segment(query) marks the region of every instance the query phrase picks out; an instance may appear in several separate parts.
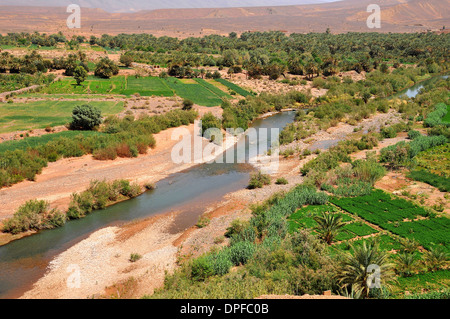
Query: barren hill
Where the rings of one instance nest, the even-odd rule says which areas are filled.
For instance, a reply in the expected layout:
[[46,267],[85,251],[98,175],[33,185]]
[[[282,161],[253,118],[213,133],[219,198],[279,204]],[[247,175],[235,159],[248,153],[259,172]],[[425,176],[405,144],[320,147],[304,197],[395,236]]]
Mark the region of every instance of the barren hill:
[[[0,6],[0,33],[25,31],[53,32],[61,31],[68,34],[100,35],[106,33],[110,34],[127,33],[151,33],[159,36],[163,35],[183,37],[211,34],[227,34],[231,32],[282,30],[288,33],[297,32],[324,32],[327,28],[336,33],[353,31],[360,32],[420,32],[428,30],[437,30],[450,24],[450,0],[345,0],[337,2],[309,5],[235,8],[187,9],[165,9],[127,13],[111,13],[98,9],[82,8],[82,28],[78,30],[69,30],[66,26],[66,20],[69,15],[64,7],[34,7]],[[382,15],[382,29],[367,29],[367,6],[372,3],[380,4]]]

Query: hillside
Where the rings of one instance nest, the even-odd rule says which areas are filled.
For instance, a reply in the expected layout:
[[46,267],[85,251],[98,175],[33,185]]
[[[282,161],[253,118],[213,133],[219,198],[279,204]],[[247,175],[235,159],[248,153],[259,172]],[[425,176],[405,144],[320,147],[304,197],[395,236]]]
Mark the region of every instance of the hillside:
[[[64,7],[34,7],[0,6],[0,33],[27,31],[54,32],[61,31],[68,34],[100,35],[106,33],[112,34],[125,33],[151,33],[159,36],[163,35],[183,37],[213,34],[227,34],[232,31],[241,32],[252,30],[264,31],[271,30],[282,30],[286,32],[323,32],[328,28],[337,33],[353,31],[360,32],[421,32],[429,30],[437,30],[450,23],[450,0],[346,0],[330,3],[290,6],[237,8],[167,9],[141,11],[134,13],[110,13],[100,9],[82,8],[82,29],[69,31],[65,25],[68,15]],[[374,2],[378,3],[382,10],[382,29],[367,29],[366,20],[369,15],[366,11],[367,5]]]

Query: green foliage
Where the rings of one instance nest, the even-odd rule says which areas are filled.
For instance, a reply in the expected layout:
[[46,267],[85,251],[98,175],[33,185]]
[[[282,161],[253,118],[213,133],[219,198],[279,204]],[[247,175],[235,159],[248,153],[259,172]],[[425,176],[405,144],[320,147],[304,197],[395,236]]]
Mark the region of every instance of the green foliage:
[[82,66],[78,66],[74,71],[74,72],[73,76],[77,83],[77,85],[79,85],[86,80],[88,74],[86,70]]
[[448,111],[448,107],[447,105],[443,103],[438,103],[440,104],[437,104],[434,111],[428,114],[428,115],[424,122],[424,126],[427,127],[434,127],[440,125],[446,125],[446,124],[443,120],[443,118],[447,115]]
[[201,118],[202,124],[201,131],[203,136],[206,138],[213,140],[217,137],[217,134],[221,135],[222,133],[221,134],[222,121],[218,118],[214,116],[211,112],[210,112],[206,114]]
[[143,257],[140,254],[136,253],[131,253],[129,260],[129,261],[134,263],[135,262],[141,259]]
[[32,230],[36,231],[46,229],[58,227],[64,225],[66,220],[65,215],[55,209],[51,210],[48,202],[35,200],[30,200],[18,208],[13,217],[4,221],[2,231],[5,232],[15,234]]
[[368,267],[371,265],[377,265],[383,275],[379,277],[382,285],[388,285],[389,282],[393,277],[392,265],[388,261],[388,257],[387,253],[380,250],[378,243],[368,243],[364,242],[362,246],[358,246],[352,247],[352,253],[346,253],[341,262],[339,271],[337,276],[342,288],[354,290],[356,292],[360,293],[364,298],[369,296],[370,289],[367,284],[367,281],[369,276]]
[[123,198],[132,198],[138,196],[142,191],[140,186],[136,184],[132,184],[126,180],[118,180],[113,182],[97,181],[92,181],[89,188],[85,192],[71,194],[72,196],[67,215],[69,219],[78,219],[83,217],[95,210],[104,209],[109,205]]
[[75,107],[72,113],[72,121],[70,125],[72,129],[77,130],[92,130],[98,126],[102,123],[102,119],[101,110],[91,105],[81,105],[76,107]]
[[421,133],[417,131],[413,130],[410,130],[408,133],[408,138],[411,140],[413,140],[421,136]]
[[103,78],[110,79],[113,75],[117,75],[119,72],[119,67],[111,60],[109,58],[105,57],[106,58],[103,58],[97,63],[94,74],[98,77]]
[[264,186],[270,185],[271,181],[271,179],[269,175],[261,173],[261,171],[258,172],[251,175],[248,187],[248,189],[252,189],[261,188]]
[[338,233],[345,225],[342,221],[342,216],[338,214],[327,213],[323,212],[321,216],[317,216],[313,219],[318,223],[316,229],[320,235],[323,240],[330,246]]
[[414,170],[410,172],[407,176],[407,177],[417,181],[423,182],[433,186],[437,188],[442,192],[450,192],[450,178],[442,176],[437,175],[429,172],[425,170],[420,169],[418,170]]
[[421,152],[434,147],[445,144],[449,140],[444,136],[420,136],[410,142],[400,142],[396,144],[382,149],[380,153],[380,162],[385,163],[394,169],[407,166],[411,163],[411,159],[412,159]]
[[282,178],[278,178],[276,181],[276,184],[279,185],[285,185],[289,184],[288,180],[285,178],[281,177]]

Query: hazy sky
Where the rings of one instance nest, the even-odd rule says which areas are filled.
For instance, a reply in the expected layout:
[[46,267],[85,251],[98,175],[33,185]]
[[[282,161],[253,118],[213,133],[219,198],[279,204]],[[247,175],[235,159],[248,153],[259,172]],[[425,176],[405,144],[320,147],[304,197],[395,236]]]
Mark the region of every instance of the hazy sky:
[[112,12],[125,12],[156,9],[167,8],[183,8],[236,7],[261,6],[290,5],[323,3],[337,1],[339,0],[0,0],[0,5],[41,6],[66,6],[70,4],[78,4],[82,7],[99,8]]

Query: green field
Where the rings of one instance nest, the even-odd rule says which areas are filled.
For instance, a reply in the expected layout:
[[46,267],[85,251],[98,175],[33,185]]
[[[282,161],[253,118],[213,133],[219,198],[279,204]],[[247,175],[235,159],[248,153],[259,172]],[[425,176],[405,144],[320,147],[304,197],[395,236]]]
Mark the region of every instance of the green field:
[[377,233],[378,231],[364,223],[355,221],[354,218],[341,212],[335,207],[331,205],[321,205],[317,206],[310,206],[300,209],[287,218],[290,232],[294,232],[300,229],[314,229],[317,225],[317,224],[313,217],[320,216],[323,212],[334,213],[340,213],[342,217],[342,221],[346,223],[335,239],[335,241],[346,241],[361,236],[365,236]]
[[[50,126],[64,125],[70,121],[72,112],[75,106],[80,105],[80,101],[35,101],[37,102],[5,104],[0,105],[0,133],[43,128]],[[102,111],[102,115],[104,116],[117,114],[123,110],[123,102],[115,102],[103,101],[101,102],[89,102],[89,104],[97,107]]]
[[224,79],[216,79],[216,81],[224,85],[230,89],[231,90],[244,97],[246,97],[252,95],[254,95],[253,94],[232,83]]
[[129,77],[127,79],[127,88],[121,92],[126,95],[132,95],[138,92],[142,96],[162,96],[169,97],[174,95],[173,90],[161,79],[157,77],[145,77],[141,78]]
[[100,94],[123,95],[130,96],[137,93],[142,96],[174,96],[173,90],[169,88],[165,82],[159,78],[155,77],[144,77],[140,78],[120,76],[113,77],[109,79],[101,79],[90,75],[85,82],[78,86],[73,78],[67,78],[53,83],[48,87],[42,90],[41,93],[52,94]]
[[224,96],[219,96],[219,94],[214,92],[205,86],[201,84],[197,83],[184,83],[176,78],[169,78],[165,80],[169,87],[174,90],[177,95],[185,99],[188,99],[199,105],[204,106],[210,107],[215,106],[220,106],[222,102],[222,97]]
[[219,88],[208,82],[202,79],[198,78],[194,80],[199,84],[203,86],[209,90],[213,93],[217,95],[222,98],[226,98],[231,99],[232,97],[231,95],[223,91]]
[[423,273],[414,275],[410,277],[398,277],[397,282],[394,293],[397,292],[403,295],[406,290],[407,292],[421,294],[424,287],[429,291],[437,291],[442,289],[446,289],[450,288],[450,270],[438,270],[440,271]]
[[69,77],[55,82],[50,85],[42,90],[41,93],[52,94],[119,94],[123,94],[123,92],[127,87],[127,82],[125,76],[120,76],[114,77],[110,79],[101,79],[93,76],[89,76],[85,82],[78,86],[73,78]]
[[[200,78],[194,79],[180,80],[176,78],[172,78],[162,79],[158,77],[142,77],[138,78],[134,77],[117,76],[110,79],[100,79],[96,77],[90,76],[79,87],[73,78],[69,77],[55,82],[42,90],[38,93],[23,95],[26,96],[37,96],[41,97],[50,94],[58,95],[61,97],[69,98],[79,94],[81,99],[93,94],[106,95],[120,95],[131,96],[135,94],[142,96],[160,96],[169,97],[175,94],[183,98],[192,100],[196,104],[209,107],[216,106],[220,106],[223,98],[231,99],[232,96],[218,87]],[[224,80],[223,84],[244,96],[250,95],[250,93],[231,83]]]
[[406,200],[393,198],[389,195],[379,190],[375,190],[369,195],[353,198],[343,198],[339,199],[335,198],[331,199],[331,202],[349,213],[354,214],[395,234],[407,238],[414,239],[420,243],[424,248],[429,249],[436,245],[441,245],[448,251],[450,251],[450,239],[448,235],[450,230],[450,219],[443,217],[435,217],[431,215],[424,209]]

